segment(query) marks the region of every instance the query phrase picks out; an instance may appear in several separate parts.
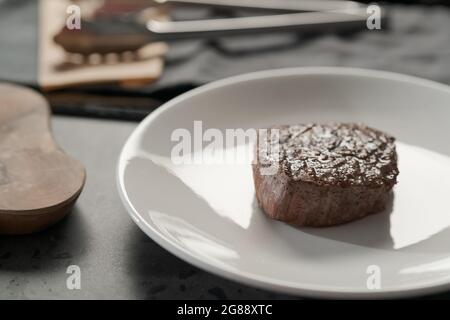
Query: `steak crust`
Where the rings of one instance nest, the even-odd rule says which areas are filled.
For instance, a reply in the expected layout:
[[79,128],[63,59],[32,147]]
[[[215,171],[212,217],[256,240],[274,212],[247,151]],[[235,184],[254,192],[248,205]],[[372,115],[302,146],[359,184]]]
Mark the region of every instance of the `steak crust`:
[[[346,123],[331,123],[329,124],[311,124],[273,127],[268,130],[269,134],[276,131],[280,141],[267,140],[267,135],[259,136],[255,149],[256,159],[252,166],[257,202],[269,217],[299,226],[310,226],[317,227],[330,226],[347,222],[384,210],[389,199],[390,192],[397,181],[398,169],[394,137],[362,124]],[[264,173],[263,169],[274,165],[278,169],[272,174]]]

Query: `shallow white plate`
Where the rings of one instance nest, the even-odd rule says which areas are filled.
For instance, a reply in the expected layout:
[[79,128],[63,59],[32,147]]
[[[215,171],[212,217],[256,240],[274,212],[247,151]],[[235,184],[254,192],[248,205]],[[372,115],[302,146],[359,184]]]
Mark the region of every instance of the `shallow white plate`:
[[[408,76],[378,71],[341,68],[300,68],[260,72],[221,80],[191,91],[167,103],[145,119],[128,140],[121,154],[118,167],[118,182],[120,195],[131,216],[144,232],[167,250],[194,265],[221,276],[255,286],[298,295],[320,297],[395,297],[425,294],[450,288],[450,138],[450,88],[444,85]],[[202,120],[203,132],[207,129],[259,128],[275,124],[338,121],[362,122],[390,133],[397,138],[400,174],[392,206],[385,212],[341,226],[320,229],[304,228],[297,229],[265,217],[255,203],[250,164],[190,164],[178,165],[171,161],[171,150],[178,143],[170,138],[175,129],[184,128],[194,135],[194,120]]]

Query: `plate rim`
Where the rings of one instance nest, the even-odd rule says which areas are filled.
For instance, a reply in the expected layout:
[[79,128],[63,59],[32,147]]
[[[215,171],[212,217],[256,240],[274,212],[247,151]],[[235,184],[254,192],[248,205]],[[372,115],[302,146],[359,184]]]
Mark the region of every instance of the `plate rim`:
[[380,78],[397,81],[423,86],[450,94],[450,86],[435,81],[414,76],[389,71],[347,67],[296,67],[290,68],[273,69],[253,72],[225,78],[211,82],[188,91],[168,101],[153,111],[141,121],[127,139],[120,153],[116,167],[116,184],[120,198],[127,212],[142,231],[163,248],[177,257],[203,270],[232,281],[256,287],[281,293],[314,298],[366,298],[392,298],[411,297],[441,292],[450,288],[450,274],[445,277],[440,277],[438,281],[409,285],[396,286],[391,288],[376,290],[358,290],[348,287],[326,287],[326,285],[312,285],[282,281],[241,271],[217,266],[194,255],[169,239],[148,223],[134,207],[128,197],[123,179],[124,166],[127,159],[127,155],[142,131],[161,114],[184,100],[211,90],[232,84],[255,80],[300,75],[339,75],[356,76],[370,78]]

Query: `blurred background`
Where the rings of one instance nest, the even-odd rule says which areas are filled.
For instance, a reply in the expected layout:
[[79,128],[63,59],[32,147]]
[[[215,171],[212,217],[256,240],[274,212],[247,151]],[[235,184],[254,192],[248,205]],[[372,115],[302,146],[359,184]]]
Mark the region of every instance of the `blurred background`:
[[[379,2],[387,19],[383,21],[381,30],[368,30],[363,23],[346,28],[336,25],[319,27],[312,30],[291,26],[277,32],[261,31],[230,36],[178,35],[177,40],[148,34],[147,21],[164,22],[257,17],[270,24],[270,16],[296,12],[282,9],[314,3],[330,5],[333,1],[318,0],[314,1],[290,0],[232,1],[228,3],[272,5],[276,10],[261,10],[223,5],[217,7],[217,2],[195,5],[170,1],[164,4],[150,0],[122,1],[118,0],[86,1],[54,0],[28,1],[0,0],[0,79],[23,84],[39,89],[48,97],[55,113],[138,120],[166,101],[185,91],[211,81],[242,73],[275,68],[310,66],[347,66],[387,70],[415,75],[450,84],[450,8],[447,0],[396,0]],[[67,29],[66,22],[75,23],[73,4],[80,8],[81,29]],[[207,30],[215,26],[206,24],[200,25]],[[351,2],[334,1],[345,5]],[[234,24],[229,19],[225,26]]]

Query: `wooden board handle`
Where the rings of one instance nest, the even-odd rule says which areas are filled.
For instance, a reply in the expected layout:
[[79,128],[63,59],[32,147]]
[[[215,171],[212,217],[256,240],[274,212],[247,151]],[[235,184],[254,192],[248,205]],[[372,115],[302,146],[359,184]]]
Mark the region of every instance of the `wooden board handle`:
[[53,224],[67,214],[80,194],[85,182],[85,170],[81,163],[67,155],[54,141],[50,128],[50,109],[45,99],[40,95],[30,89],[8,84],[0,84],[0,234],[21,234],[39,231]]

